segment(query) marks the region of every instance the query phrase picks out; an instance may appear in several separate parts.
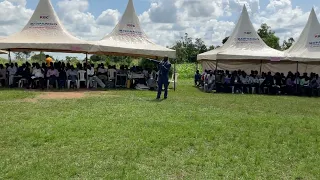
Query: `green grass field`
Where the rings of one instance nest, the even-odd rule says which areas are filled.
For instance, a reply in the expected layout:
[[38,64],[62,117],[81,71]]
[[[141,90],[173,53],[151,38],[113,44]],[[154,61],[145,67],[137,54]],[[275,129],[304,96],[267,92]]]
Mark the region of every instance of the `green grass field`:
[[169,99],[164,101],[155,101],[155,92],[126,90],[116,91],[108,91],[103,93],[87,92],[85,98],[71,99],[43,99],[38,97],[41,92],[28,92],[16,90],[0,90],[0,179],[202,179],[297,179],[301,180],[320,179],[320,99],[312,98],[242,95],[220,94],[204,94],[192,86],[192,81],[180,81],[177,92],[170,91]]

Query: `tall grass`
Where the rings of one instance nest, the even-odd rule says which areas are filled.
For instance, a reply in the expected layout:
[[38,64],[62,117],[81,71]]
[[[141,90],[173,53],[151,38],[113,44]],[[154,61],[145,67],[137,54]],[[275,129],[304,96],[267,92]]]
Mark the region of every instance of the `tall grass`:
[[[177,64],[176,66],[177,70],[176,70],[179,74],[179,78],[184,79],[188,79],[193,78],[195,73],[197,69],[197,65],[194,63],[190,63],[186,64]],[[201,65],[198,65],[198,69],[200,70],[201,73],[201,67],[202,69]]]

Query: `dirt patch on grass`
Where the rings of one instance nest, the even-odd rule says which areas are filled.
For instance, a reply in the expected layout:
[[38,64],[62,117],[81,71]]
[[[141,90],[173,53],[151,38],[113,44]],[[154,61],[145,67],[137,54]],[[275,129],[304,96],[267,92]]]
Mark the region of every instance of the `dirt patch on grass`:
[[49,92],[47,93],[43,93],[36,97],[36,99],[78,99],[83,98],[85,97],[85,93],[83,92]]
[[57,100],[74,99],[79,99],[89,97],[98,97],[102,96],[115,97],[120,97],[118,96],[106,91],[94,91],[90,92],[86,91],[82,91],[78,92],[45,92],[38,95],[33,98],[27,98],[22,100],[22,102],[26,102],[35,103],[39,101],[40,100]]

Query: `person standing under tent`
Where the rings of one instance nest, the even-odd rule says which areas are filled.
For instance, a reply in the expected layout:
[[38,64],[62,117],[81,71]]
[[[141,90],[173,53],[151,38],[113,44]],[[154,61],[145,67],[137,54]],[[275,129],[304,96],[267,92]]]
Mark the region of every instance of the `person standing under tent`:
[[53,63],[53,59],[48,55],[46,55],[46,61],[47,67],[50,67],[51,63]]
[[164,95],[164,99],[167,99],[168,93],[169,78],[169,74],[171,66],[170,62],[168,61],[168,57],[165,57],[163,61],[159,63],[159,73],[158,88],[157,99],[160,99],[163,85],[165,90]]

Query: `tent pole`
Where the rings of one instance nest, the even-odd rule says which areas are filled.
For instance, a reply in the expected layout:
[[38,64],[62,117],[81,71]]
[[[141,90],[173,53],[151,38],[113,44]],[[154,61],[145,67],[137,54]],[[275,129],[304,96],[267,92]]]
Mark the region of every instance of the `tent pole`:
[[296,74],[296,81],[295,79],[296,85],[296,93],[298,93],[298,86],[299,86],[297,81],[299,68],[299,63],[297,60]]
[[[89,71],[87,71],[88,63],[88,53],[86,53],[86,65],[87,67],[84,67],[84,70],[87,72]],[[88,73],[86,73],[86,85],[88,88],[88,82],[89,84],[88,77],[89,79]]]
[[9,51],[8,55],[8,59],[10,64],[11,64],[11,50],[9,48],[8,53]]
[[176,62],[177,62],[175,58],[174,69],[174,91],[176,91]]
[[260,66],[260,77],[262,74],[262,61],[261,59]]

